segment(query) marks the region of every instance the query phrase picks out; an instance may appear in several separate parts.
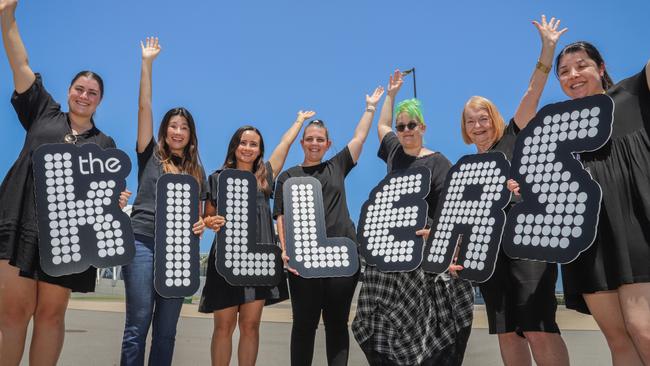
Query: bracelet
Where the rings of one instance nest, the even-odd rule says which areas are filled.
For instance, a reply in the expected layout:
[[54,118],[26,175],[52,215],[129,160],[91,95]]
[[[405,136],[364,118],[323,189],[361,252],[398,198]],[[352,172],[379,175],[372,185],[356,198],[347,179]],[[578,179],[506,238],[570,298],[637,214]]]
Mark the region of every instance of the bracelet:
[[367,112],[374,112],[376,111],[376,107],[374,106],[367,106],[366,109]]
[[535,68],[541,71],[543,73],[548,75],[551,70],[551,68],[540,61],[538,60],[536,64]]

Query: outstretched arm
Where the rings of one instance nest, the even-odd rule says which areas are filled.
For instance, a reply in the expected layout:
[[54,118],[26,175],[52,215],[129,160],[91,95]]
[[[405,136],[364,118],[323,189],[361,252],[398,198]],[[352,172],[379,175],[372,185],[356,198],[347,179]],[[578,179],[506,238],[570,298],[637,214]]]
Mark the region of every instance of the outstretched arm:
[[355,130],[354,135],[350,142],[347,145],[353,160],[356,164],[360,155],[364,143],[366,139],[376,111],[376,107],[380,99],[384,92],[384,88],[381,85],[374,90],[372,95],[366,95],[366,108]]
[[534,26],[537,28],[541,38],[542,47],[540,55],[535,67],[527,89],[514,115],[514,121],[520,129],[525,128],[528,123],[536,114],[539,102],[553,64],[553,59],[557,42],[562,34],[566,32],[568,27],[558,31],[560,20],[553,18],[547,23],[545,15],[542,15],[541,22],[533,21]]
[[313,111],[302,111],[302,110],[297,113],[297,118],[290,128],[286,131],[277,147],[276,147],[268,160],[271,165],[273,173],[274,180],[281,171],[286,160],[287,155],[292,144],[295,140],[303,125],[305,120],[312,118],[316,113]]
[[15,12],[17,5],[17,0],[0,0],[0,20],[1,24],[3,41],[8,60],[13,73],[14,85],[15,91],[20,94],[26,91],[35,82],[35,74],[29,66],[27,52],[20,36],[15,17]]
[[147,37],[145,43],[141,42],[142,54],[142,63],[139,94],[138,123],[137,146],[137,152],[143,152],[152,139],[153,135],[152,97],[152,70],[153,62],[160,52],[160,47],[158,38],[152,37]]
[[387,95],[384,101],[381,111],[378,124],[378,137],[380,142],[383,140],[384,136],[392,130],[393,109],[396,96],[403,83],[403,78],[402,74],[399,70],[395,70],[394,74],[389,77],[389,82],[387,90]]

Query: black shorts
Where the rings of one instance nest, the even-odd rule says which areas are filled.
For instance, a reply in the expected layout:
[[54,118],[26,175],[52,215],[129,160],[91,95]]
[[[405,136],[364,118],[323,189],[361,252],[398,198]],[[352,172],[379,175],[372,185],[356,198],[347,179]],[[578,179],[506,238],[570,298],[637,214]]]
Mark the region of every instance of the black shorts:
[[493,276],[487,281],[479,286],[485,302],[489,325],[489,334],[497,334],[515,332],[519,334],[529,331],[538,331],[550,333],[560,333],[556,320],[557,301],[555,295],[555,286],[558,272],[557,264],[526,260],[512,259],[505,255],[501,249]]

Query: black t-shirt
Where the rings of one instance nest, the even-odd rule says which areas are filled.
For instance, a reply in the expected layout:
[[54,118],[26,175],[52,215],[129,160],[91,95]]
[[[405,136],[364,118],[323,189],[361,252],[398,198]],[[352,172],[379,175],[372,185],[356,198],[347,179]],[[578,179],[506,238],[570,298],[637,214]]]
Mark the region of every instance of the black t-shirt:
[[507,160],[511,162],[517,136],[520,131],[519,127],[516,124],[512,118],[504,131],[504,133],[501,139],[493,144],[488,150],[490,152],[501,152],[505,154]]
[[[138,189],[131,215],[131,221],[134,234],[138,235],[142,235],[153,238],[155,230],[156,185],[159,178],[164,174],[162,165],[155,151],[157,144],[153,137],[143,152],[137,152],[138,166]],[[202,167],[201,172],[200,196],[203,201],[208,190],[204,171]]]
[[443,189],[447,173],[451,167],[451,163],[445,156],[438,152],[433,153],[425,156],[419,157],[412,156],[405,153],[402,146],[394,132],[389,132],[383,138],[379,147],[378,156],[387,163],[387,167],[388,173],[399,170],[422,166],[428,168],[431,172],[431,180],[430,191],[427,197],[425,198],[428,204],[428,224],[430,227],[438,202],[438,200]]
[[283,185],[286,180],[293,177],[314,177],[321,183],[322,189],[327,236],[330,237],[347,237],[356,242],[356,236],[354,224],[350,217],[347,205],[346,199],[344,179],[355,165],[349,150],[347,146],[331,159],[314,166],[305,167],[301,166],[294,166],[281,173],[277,180],[275,194],[273,216],[276,217],[284,214],[283,197]]

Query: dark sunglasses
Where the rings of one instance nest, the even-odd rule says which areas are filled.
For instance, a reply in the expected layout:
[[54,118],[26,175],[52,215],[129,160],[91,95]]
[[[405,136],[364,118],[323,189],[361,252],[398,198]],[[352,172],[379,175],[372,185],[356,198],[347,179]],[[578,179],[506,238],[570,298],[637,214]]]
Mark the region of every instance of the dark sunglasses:
[[418,123],[413,121],[411,121],[406,124],[397,124],[395,127],[395,128],[398,132],[402,132],[406,129],[411,130],[415,130],[418,125]]

